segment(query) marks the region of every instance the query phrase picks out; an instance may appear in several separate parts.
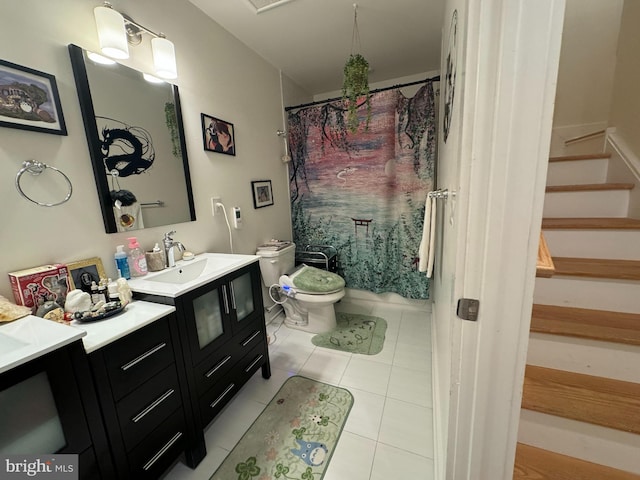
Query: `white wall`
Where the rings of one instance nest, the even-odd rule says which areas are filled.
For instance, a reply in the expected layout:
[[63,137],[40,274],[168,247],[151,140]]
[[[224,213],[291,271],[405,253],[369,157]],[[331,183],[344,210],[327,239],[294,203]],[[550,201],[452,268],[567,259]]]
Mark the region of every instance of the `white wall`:
[[[286,166],[281,162],[282,144],[274,132],[282,126],[282,117],[279,72],[204,15],[186,0],[139,0],[135,2],[113,1],[114,6],[152,30],[164,32],[175,44],[178,66],[178,78],[195,201],[197,221],[147,229],[136,233],[145,249],[161,240],[163,232],[177,230],[175,237],[193,252],[229,252],[229,235],[223,218],[210,216],[210,194],[220,195],[228,211],[235,205],[243,208],[245,229],[233,232],[235,253],[254,253],[256,245],[270,238],[291,238]],[[94,256],[101,257],[108,275],[115,276],[113,254],[116,245],[125,243],[126,234],[105,234],[67,48],[69,42],[95,51],[98,47],[92,8],[100,3],[80,0],[59,0],[52,2],[23,0],[3,3],[0,36],[0,58],[54,75],[57,82],[69,136],[59,136],[0,127],[0,183],[3,200],[0,212],[0,295],[13,299],[6,272],[54,262],[67,262]],[[63,205],[51,208],[40,207],[20,197],[13,184],[23,160],[35,159],[59,168],[70,177],[74,189],[72,198]],[[237,152],[235,157],[203,151],[200,118],[201,112],[219,117],[234,124]],[[253,208],[250,181],[272,179],[275,205],[257,210]],[[152,70],[148,37],[142,46],[132,48],[128,65],[143,70]]]

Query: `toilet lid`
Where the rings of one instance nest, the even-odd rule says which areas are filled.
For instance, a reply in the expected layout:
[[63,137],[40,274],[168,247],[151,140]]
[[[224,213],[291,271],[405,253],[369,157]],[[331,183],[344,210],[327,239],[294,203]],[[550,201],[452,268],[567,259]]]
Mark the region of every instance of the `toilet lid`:
[[290,277],[294,287],[307,292],[316,293],[325,293],[334,292],[345,287],[344,279],[338,275],[321,269],[304,265],[305,266],[296,272]]

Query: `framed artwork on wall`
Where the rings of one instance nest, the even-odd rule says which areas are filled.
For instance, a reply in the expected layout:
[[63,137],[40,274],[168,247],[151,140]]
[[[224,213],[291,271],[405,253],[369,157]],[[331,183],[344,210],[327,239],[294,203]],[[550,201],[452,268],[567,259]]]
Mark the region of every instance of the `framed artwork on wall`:
[[254,208],[256,209],[272,205],[274,204],[272,189],[272,185],[271,180],[262,180],[258,181],[251,181],[252,187]]
[[67,135],[66,125],[64,120],[55,77],[49,74],[2,60],[0,60],[0,126],[35,131],[60,135]]
[[201,113],[204,148],[207,151],[212,151],[235,156],[235,147],[234,128],[233,124],[217,118]]
[[69,263],[66,265],[69,272],[69,290],[79,289],[88,293],[91,293],[91,288],[92,282],[99,284],[101,278],[106,278],[106,276],[102,262],[99,257],[93,257],[91,258]]

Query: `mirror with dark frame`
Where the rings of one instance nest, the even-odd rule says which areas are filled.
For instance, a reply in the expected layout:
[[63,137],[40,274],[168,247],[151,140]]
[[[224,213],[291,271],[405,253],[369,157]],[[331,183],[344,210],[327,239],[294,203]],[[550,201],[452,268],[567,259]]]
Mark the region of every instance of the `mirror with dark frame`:
[[185,222],[196,220],[178,90],[177,86],[165,82],[152,83],[144,79],[142,73],[120,64],[103,65],[89,59],[88,52],[75,45],[69,45],[69,49],[106,233],[113,233]]

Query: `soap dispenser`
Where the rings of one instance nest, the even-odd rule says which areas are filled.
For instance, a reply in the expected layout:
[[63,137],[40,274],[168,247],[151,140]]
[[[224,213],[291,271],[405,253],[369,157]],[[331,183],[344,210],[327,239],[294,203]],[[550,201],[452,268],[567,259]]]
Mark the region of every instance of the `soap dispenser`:
[[137,240],[136,237],[129,237],[129,253],[128,258],[129,262],[130,272],[133,277],[138,277],[143,276],[147,274],[147,268],[146,257]]
[[124,245],[118,245],[117,250],[114,256],[117,270],[119,274],[119,276],[128,280],[131,278],[130,269],[128,264],[128,260],[126,252],[124,250]]

